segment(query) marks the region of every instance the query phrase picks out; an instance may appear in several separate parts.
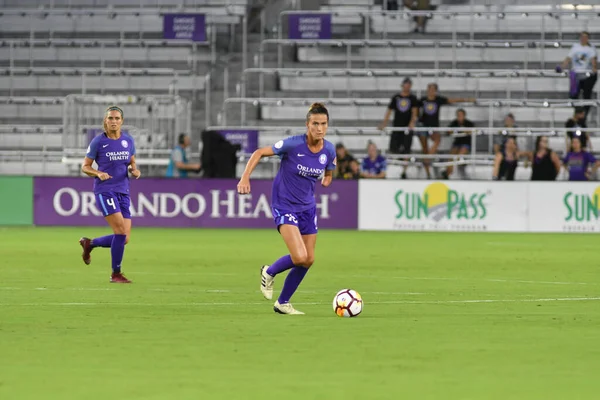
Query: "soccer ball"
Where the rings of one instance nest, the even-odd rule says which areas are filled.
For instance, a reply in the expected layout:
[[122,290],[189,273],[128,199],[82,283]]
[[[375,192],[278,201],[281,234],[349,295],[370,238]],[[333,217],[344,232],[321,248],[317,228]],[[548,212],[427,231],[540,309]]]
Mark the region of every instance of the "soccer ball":
[[355,317],[359,315],[362,311],[363,307],[363,302],[362,298],[360,294],[354,290],[350,289],[343,289],[336,294],[333,301],[333,309],[336,314],[341,317]]

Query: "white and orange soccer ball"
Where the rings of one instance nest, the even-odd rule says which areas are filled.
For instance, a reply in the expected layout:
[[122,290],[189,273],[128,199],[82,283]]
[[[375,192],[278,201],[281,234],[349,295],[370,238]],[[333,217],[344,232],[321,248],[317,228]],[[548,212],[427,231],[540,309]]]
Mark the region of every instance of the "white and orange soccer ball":
[[335,296],[333,302],[333,309],[336,314],[341,317],[355,317],[359,315],[362,311],[363,307],[363,301],[361,295],[353,289],[343,289],[338,292]]

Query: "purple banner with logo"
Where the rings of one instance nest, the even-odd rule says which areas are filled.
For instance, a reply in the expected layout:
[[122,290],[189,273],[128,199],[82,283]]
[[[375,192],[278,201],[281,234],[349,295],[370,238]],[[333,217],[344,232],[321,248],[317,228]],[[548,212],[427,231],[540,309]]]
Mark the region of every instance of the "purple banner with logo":
[[206,37],[205,14],[164,14],[163,19],[163,38],[167,39],[190,40],[200,42],[206,42]]
[[292,14],[288,15],[288,39],[331,39],[332,35],[331,24],[331,14],[315,13],[309,13],[305,14]]
[[222,130],[218,132],[224,136],[227,140],[233,144],[241,144],[243,153],[251,153],[258,149],[258,130]]
[[[134,226],[161,227],[259,228],[275,228],[270,205],[272,180],[251,180],[252,195],[238,195],[236,188],[238,181],[234,179],[147,179],[131,180],[131,212]],[[34,177],[34,225],[74,226],[104,226],[106,223],[96,205],[92,178],[78,178]],[[358,229],[358,181],[335,180],[329,188],[324,188],[317,182],[316,195],[318,222],[319,228],[346,229]]]

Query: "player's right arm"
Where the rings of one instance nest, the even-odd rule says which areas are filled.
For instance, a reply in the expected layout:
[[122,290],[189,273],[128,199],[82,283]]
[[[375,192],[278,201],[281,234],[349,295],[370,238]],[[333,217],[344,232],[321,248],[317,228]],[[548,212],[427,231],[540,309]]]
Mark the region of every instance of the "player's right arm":
[[248,161],[237,187],[239,194],[246,194],[250,193],[250,176],[260,161],[263,157],[267,157],[275,155],[273,148],[270,146],[268,146],[255,150]]
[[112,177],[108,174],[97,170],[92,167],[93,162],[97,156],[97,152],[98,140],[93,139],[88,148],[81,167],[82,172],[91,177],[97,177],[103,181]]

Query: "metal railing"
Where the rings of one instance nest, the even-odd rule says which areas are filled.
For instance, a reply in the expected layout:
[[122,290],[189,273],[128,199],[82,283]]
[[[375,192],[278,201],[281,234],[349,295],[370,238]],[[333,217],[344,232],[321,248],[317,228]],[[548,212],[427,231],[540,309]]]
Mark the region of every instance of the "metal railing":
[[[119,62],[119,68],[124,68],[124,63],[128,61],[140,61],[127,58],[127,50],[133,48],[149,49],[150,48],[186,48],[190,50],[190,54],[187,58],[187,63],[192,70],[197,72],[199,63],[197,55],[198,49],[202,47],[210,47],[210,64],[214,64],[216,60],[216,44],[215,40],[204,42],[185,41],[181,40],[174,41],[166,39],[84,39],[80,38],[74,39],[60,39],[51,38],[47,39],[10,39],[0,40],[0,48],[5,47],[9,48],[8,60],[10,67],[14,67],[17,56],[15,53],[20,49],[27,49],[28,53],[26,60],[29,64],[30,68],[34,67],[35,59],[33,52],[37,49],[52,48],[69,48],[75,51],[78,49],[98,49],[97,58],[99,61],[99,67],[104,69],[107,62]],[[114,58],[108,59],[104,50],[108,48],[115,48],[120,51],[118,59]],[[146,62],[152,61],[149,54],[146,54]],[[54,58],[50,58],[44,61],[57,60]],[[18,58],[19,62],[25,60],[25,58]]]
[[[221,112],[218,117],[222,124],[227,124],[227,106],[231,104],[240,104],[241,125],[246,124],[245,114],[246,116],[245,105],[251,105],[255,107],[263,105],[269,105],[280,106],[287,105],[307,107],[315,101],[321,101],[327,105],[334,106],[378,106],[385,107],[390,103],[390,98],[339,98],[317,99],[312,100],[305,98],[244,98],[229,98],[225,99]],[[600,104],[600,100],[552,100],[548,99],[544,100],[532,99],[519,100],[503,99],[487,99],[465,104],[470,104],[477,107],[487,107],[489,110],[489,127],[493,127],[494,117],[494,109],[501,107],[523,107],[546,108],[550,109],[583,106],[598,107]],[[600,113],[597,113],[597,123],[600,127]],[[549,123],[554,124],[553,118]]]
[[[510,81],[517,78],[523,78],[523,92],[527,98],[529,79],[548,78],[562,78],[570,76],[568,70],[559,73],[551,70],[495,69],[456,69],[452,70],[444,69],[364,69],[342,68],[323,69],[315,68],[248,68],[242,72],[240,94],[243,99],[248,92],[249,75],[257,74],[259,79],[259,90],[258,97],[263,97],[265,92],[264,85],[264,75],[276,75],[280,77],[325,77],[331,80],[329,87],[323,88],[323,91],[328,90],[328,97],[332,98],[334,93],[333,77],[343,77],[349,79],[346,88],[346,94],[349,98],[352,91],[350,80],[356,77],[367,77],[371,78],[386,77],[397,77],[401,79],[408,76],[416,78],[418,84],[420,80],[427,77],[436,78],[469,78],[474,80],[476,88],[473,96],[478,97],[481,89],[480,78],[507,78],[506,93],[506,99],[511,99],[511,93],[515,90],[510,87]],[[420,97],[422,90],[419,86],[414,92]],[[224,82],[224,89],[228,83]],[[224,98],[228,98],[226,92]]]
[[[391,39],[387,40],[379,39],[325,39],[321,40],[295,39],[265,39],[260,43],[258,59],[259,68],[264,68],[264,59],[266,47],[270,45],[276,45],[278,53],[277,68],[283,68],[283,59],[281,50],[283,46],[294,46],[317,47],[321,46],[339,48],[345,48],[345,58],[346,68],[352,68],[352,48],[370,48],[379,47],[392,48],[396,47],[413,48],[431,48],[435,55],[433,69],[440,69],[440,58],[437,53],[439,49],[452,48],[452,68],[455,69],[459,60],[456,53],[460,49],[510,49],[528,49],[524,51],[522,60],[506,60],[512,62],[519,62],[523,64],[523,69],[527,69],[530,62],[530,49],[537,49],[540,53],[539,63],[544,66],[547,60],[545,53],[546,49],[569,48],[573,45],[572,41],[565,42],[561,41],[538,41],[516,40],[460,40],[456,39],[450,40],[405,40]],[[368,53],[364,52],[361,63],[368,69],[371,62]],[[381,62],[401,60],[389,60],[376,60]],[[566,50],[564,56],[568,55]],[[561,59],[556,61],[562,61],[563,57]]]

